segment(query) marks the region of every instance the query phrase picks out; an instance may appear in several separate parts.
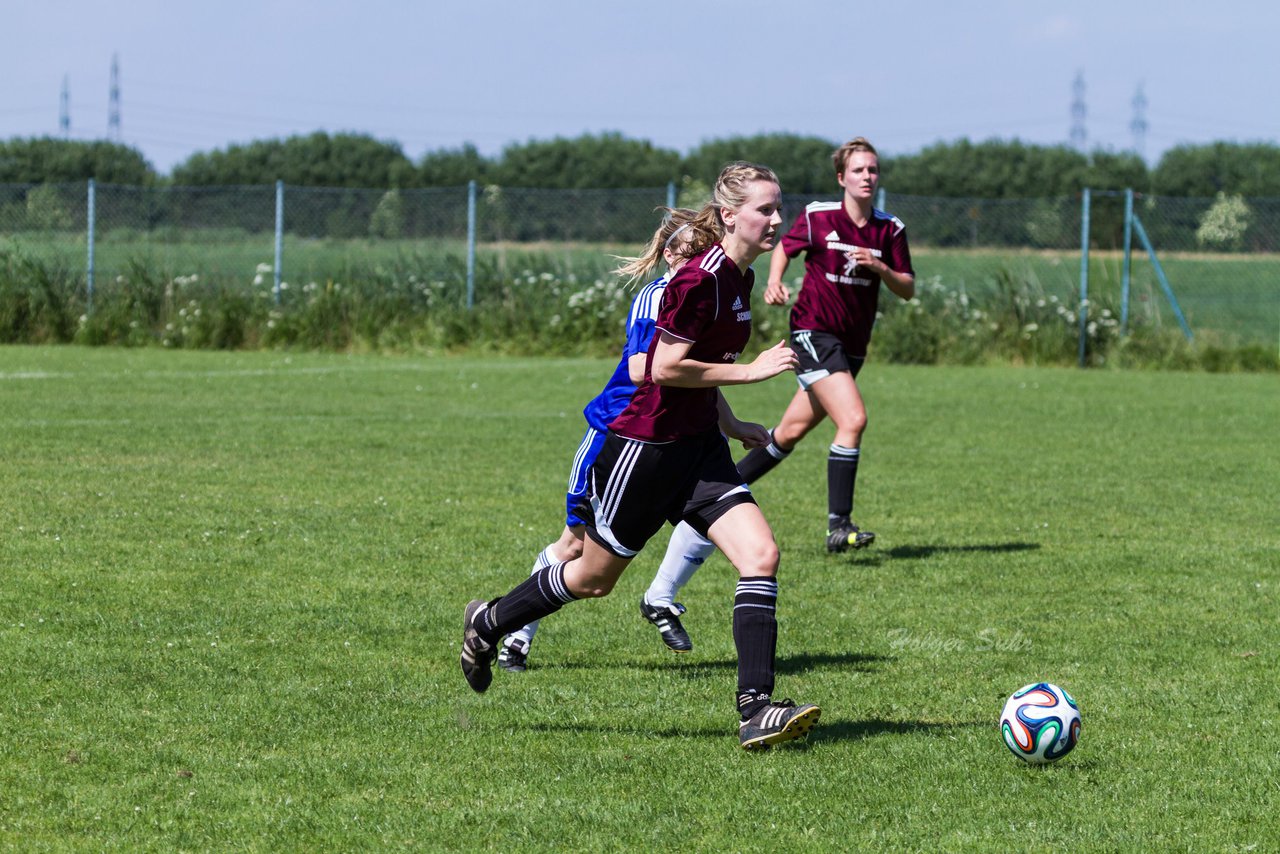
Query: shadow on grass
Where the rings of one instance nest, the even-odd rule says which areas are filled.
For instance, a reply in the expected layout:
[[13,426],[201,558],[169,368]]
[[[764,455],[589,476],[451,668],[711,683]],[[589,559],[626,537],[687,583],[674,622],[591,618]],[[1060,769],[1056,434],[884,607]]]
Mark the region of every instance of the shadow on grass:
[[[678,669],[691,678],[712,671],[737,670],[737,658],[698,658],[684,654],[669,654],[630,660],[603,662],[598,660],[553,662],[538,665],[550,669],[581,670],[598,670],[608,668],[618,668],[665,672]],[[870,673],[877,671],[880,663],[893,660],[888,656],[848,653],[802,653],[777,656],[775,671],[780,674],[795,674],[818,668],[826,668]]]
[[874,718],[859,720],[839,720],[833,721],[823,718],[811,737],[817,740],[859,740],[885,735],[910,735],[935,732],[942,733],[953,730],[975,728],[992,728],[991,721],[977,722],[961,721],[957,722],[899,721]]
[[[961,722],[899,721],[873,718],[862,720],[841,720],[829,721],[829,716],[822,718],[808,738],[792,742],[775,749],[804,750],[812,743],[823,741],[848,741],[895,735],[917,735],[972,728],[991,728],[991,722]],[[539,732],[580,734],[584,731],[602,733],[624,733],[641,736],[667,738],[699,738],[723,740],[736,734],[731,726],[709,726],[631,727],[577,720],[572,722],[549,721],[539,722],[527,722],[521,729]]]
[[995,554],[1037,550],[1041,548],[1040,543],[1018,542],[963,545],[907,545],[897,546],[884,552],[887,557],[895,559],[917,559],[926,558],[938,553],[962,553],[971,552]]

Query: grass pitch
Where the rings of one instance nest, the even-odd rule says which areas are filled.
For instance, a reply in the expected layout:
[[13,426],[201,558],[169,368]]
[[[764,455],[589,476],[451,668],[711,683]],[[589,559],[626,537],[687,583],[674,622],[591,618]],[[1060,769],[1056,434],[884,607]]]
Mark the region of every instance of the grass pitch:
[[[584,405],[612,368],[607,361],[0,348],[1,640],[6,684],[0,700],[0,847],[27,850],[506,850],[1025,850],[1274,850],[1280,843],[1274,726],[1280,702],[1276,663],[1280,377],[868,365],[861,380],[870,412],[855,517],[880,536],[872,550],[834,557],[822,550],[826,427],[755,489],[782,547],[778,694],[823,706],[823,720],[809,741],[750,756],[737,748],[730,610],[734,572],[717,556],[683,595],[695,652],[671,656],[635,609],[666,544],[660,533],[606,600],[573,604],[544,622],[526,675],[497,674],[487,695],[471,694],[457,668],[464,601],[507,591],[562,526],[562,492]],[[1060,683],[1079,699],[1085,726],[1076,752],[1049,768],[1025,767],[1002,746],[996,720],[1007,694],[1040,678]],[[772,424],[794,388],[784,379],[727,392],[740,415]]]

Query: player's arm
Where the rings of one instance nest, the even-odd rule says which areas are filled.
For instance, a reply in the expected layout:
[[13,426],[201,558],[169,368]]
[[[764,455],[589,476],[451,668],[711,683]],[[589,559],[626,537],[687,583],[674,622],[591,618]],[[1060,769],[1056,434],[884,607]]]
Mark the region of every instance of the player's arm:
[[915,294],[915,276],[910,273],[899,273],[884,265],[884,271],[879,274],[882,281],[892,292],[904,300],[911,300]]
[[628,374],[630,379],[633,384],[638,385],[644,380],[645,364],[647,356],[647,351],[643,351],[631,355],[628,360]]
[[852,254],[856,263],[859,268],[873,272],[878,275],[883,283],[896,295],[905,300],[911,300],[915,294],[915,278],[913,273],[896,271],[880,258],[876,257],[869,248],[857,247]]
[[771,253],[768,280],[764,294],[764,301],[770,305],[784,305],[790,298],[790,291],[782,280],[790,262],[790,258],[786,253],[780,241]]
[[767,446],[771,440],[770,432],[765,426],[757,423],[742,421],[736,417],[723,393],[717,390],[717,405],[719,420],[719,426],[722,433],[730,439],[736,439],[742,442],[744,448],[749,450],[754,448]]
[[644,379],[647,354],[656,331],[657,301],[646,297],[648,287],[633,300],[628,322],[626,343],[624,347],[624,353],[627,357],[628,375],[631,383],[638,386]]
[[691,388],[703,388],[759,382],[796,367],[797,357],[784,341],[764,351],[752,362],[708,363],[688,358],[692,343],[659,329],[651,370],[651,380],[658,385]]

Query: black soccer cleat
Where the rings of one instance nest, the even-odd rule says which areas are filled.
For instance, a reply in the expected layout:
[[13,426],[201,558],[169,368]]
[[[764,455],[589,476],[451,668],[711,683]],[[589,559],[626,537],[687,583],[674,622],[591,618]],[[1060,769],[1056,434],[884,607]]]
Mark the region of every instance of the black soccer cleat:
[[678,617],[685,612],[684,606],[678,603],[663,607],[652,606],[642,597],[640,604],[640,611],[643,617],[657,627],[664,642],[669,649],[677,653],[690,652],[693,647],[691,639]]
[[875,533],[860,530],[857,526],[847,519],[843,519],[832,524],[826,538],[826,546],[829,553],[839,553],[852,549],[860,549],[870,545],[875,539]]
[[464,613],[464,634],[460,661],[463,674],[472,690],[481,693],[487,690],[492,680],[491,665],[497,655],[497,651],[494,645],[483,640],[474,627],[474,621],[478,614],[491,604],[480,600],[472,600],[466,607]]
[[509,672],[525,672],[528,667],[527,659],[530,648],[530,643],[509,636],[503,642],[499,651],[497,660],[500,668]]
[[817,725],[821,712],[818,706],[811,704],[797,706],[790,698],[779,702],[771,702],[760,709],[749,720],[740,722],[740,740],[743,750],[755,750],[766,749],[773,745],[806,736]]

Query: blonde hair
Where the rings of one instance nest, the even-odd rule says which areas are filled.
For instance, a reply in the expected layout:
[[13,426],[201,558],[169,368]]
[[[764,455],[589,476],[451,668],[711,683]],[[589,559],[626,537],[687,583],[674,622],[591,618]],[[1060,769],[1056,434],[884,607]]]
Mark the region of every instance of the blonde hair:
[[723,210],[736,210],[746,202],[750,185],[758,181],[768,181],[776,184],[780,183],[775,173],[767,167],[743,161],[737,161],[724,167],[718,177],[712,192],[712,198],[697,214],[690,224],[689,257],[699,254],[724,237],[725,229],[722,214]]
[[618,259],[625,262],[615,271],[629,283],[642,278],[663,261],[663,250],[670,247],[678,231],[686,236],[683,243],[673,249],[679,257],[690,259],[724,238],[725,230],[721,210],[737,210],[746,202],[749,186],[757,181],[779,182],[775,173],[767,167],[738,160],[723,168],[713,189],[711,200],[699,211],[683,208],[663,208],[669,215],[638,256]]
[[833,161],[837,175],[843,174],[849,158],[854,152],[863,151],[870,153],[878,158],[878,153],[873,145],[864,137],[856,137],[842,145],[833,152]]
[[687,251],[688,243],[676,243],[675,238],[682,232],[689,231],[692,227],[692,221],[698,212],[685,208],[664,208],[658,208],[668,214],[639,255],[634,257],[623,257],[618,259],[624,262],[615,272],[629,282],[633,282],[645,276],[664,261],[664,250],[671,249],[678,256],[688,258],[695,254]]

